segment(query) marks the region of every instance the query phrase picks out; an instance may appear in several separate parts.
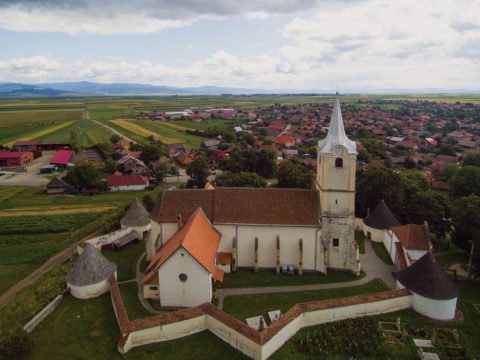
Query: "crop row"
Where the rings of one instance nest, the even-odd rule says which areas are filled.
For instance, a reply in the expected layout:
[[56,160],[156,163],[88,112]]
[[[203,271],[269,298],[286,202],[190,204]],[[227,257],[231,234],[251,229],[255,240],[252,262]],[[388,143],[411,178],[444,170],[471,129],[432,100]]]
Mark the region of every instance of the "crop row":
[[40,216],[24,216],[0,217],[0,235],[30,234],[55,233],[61,233],[69,231],[71,229],[76,229],[81,227],[96,219],[98,217],[98,213],[77,213],[75,214]]

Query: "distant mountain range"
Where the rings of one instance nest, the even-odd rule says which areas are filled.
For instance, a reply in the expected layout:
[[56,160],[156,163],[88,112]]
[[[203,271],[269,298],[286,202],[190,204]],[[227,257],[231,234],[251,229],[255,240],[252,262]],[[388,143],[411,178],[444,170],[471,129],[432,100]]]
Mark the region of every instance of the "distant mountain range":
[[59,82],[55,83],[26,84],[16,83],[0,83],[0,98],[48,97],[85,96],[102,96],[155,95],[219,95],[224,94],[239,95],[275,93],[302,93],[302,91],[279,91],[255,89],[235,88],[210,86],[190,87],[183,88],[179,87],[130,83],[113,83],[109,84],[89,82]]
[[[28,84],[16,83],[0,83],[0,98],[29,98],[52,97],[98,96],[131,96],[164,95],[221,95],[225,94],[236,95],[271,94],[331,94],[335,92],[334,90],[315,91],[311,90],[273,89],[256,89],[223,87],[211,86],[189,87],[177,87],[158,85],[154,85],[131,83],[112,83],[108,84],[104,83],[86,82],[57,82],[53,83]],[[440,89],[426,88],[424,89],[371,89],[367,90],[357,89],[343,89],[342,93],[367,93],[388,94],[427,93],[432,94],[437,93],[478,94],[479,90],[449,89]]]

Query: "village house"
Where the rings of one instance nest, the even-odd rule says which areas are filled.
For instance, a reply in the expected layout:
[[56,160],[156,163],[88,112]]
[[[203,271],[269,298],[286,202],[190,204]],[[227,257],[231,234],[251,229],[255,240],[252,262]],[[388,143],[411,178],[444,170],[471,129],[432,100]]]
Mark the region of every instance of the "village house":
[[47,194],[52,195],[59,195],[70,194],[75,193],[75,188],[60,178],[58,177],[54,177],[46,186],[46,190]]
[[69,166],[74,154],[73,150],[61,149],[56,151],[56,152],[50,161],[50,164],[58,166],[65,167]]
[[146,172],[147,168],[144,162],[141,160],[131,156],[127,155],[117,161],[117,166],[122,169],[124,173],[131,174],[142,174]]
[[145,177],[138,174],[124,175],[116,171],[114,174],[108,177],[107,182],[110,191],[139,191],[146,190],[149,185],[149,180]]

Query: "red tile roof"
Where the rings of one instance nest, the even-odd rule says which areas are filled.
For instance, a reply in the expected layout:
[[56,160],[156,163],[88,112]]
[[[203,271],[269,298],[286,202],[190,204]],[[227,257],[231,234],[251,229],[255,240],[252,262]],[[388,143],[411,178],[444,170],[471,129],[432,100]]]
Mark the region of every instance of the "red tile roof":
[[430,236],[427,224],[406,224],[408,225],[397,226],[391,228],[394,233],[401,243],[405,249],[420,250],[430,250]]
[[148,178],[145,177],[138,174],[126,175],[124,175],[115,173],[108,178],[107,183],[108,181],[108,186],[117,186],[140,185],[148,185],[149,183]]
[[407,267],[407,264],[405,254],[402,246],[400,242],[395,242],[396,251],[397,263],[399,272]]
[[217,188],[213,190],[177,190],[165,191],[153,210],[151,214],[152,219],[160,223],[169,223],[176,222],[178,215],[185,219],[189,217],[200,206],[209,219],[215,223],[258,224],[319,225],[319,199],[317,190],[301,189],[259,188]]
[[226,252],[219,252],[217,256],[217,264],[224,265],[228,265],[232,263],[232,253]]
[[[159,250],[155,255],[147,268],[148,273],[145,277],[143,283],[147,283],[170,256],[174,254],[181,246],[184,249],[194,258],[210,273],[215,274],[215,259],[220,241],[221,235],[212,225],[201,208],[198,208],[194,214],[188,219],[187,223],[170,238]],[[224,277],[217,272],[218,276]]]
[[66,165],[69,163],[73,156],[73,151],[71,150],[58,150],[50,161],[50,164],[59,165]]
[[18,158],[24,155],[27,152],[17,151],[19,152],[13,151],[0,151],[0,159],[17,158]]

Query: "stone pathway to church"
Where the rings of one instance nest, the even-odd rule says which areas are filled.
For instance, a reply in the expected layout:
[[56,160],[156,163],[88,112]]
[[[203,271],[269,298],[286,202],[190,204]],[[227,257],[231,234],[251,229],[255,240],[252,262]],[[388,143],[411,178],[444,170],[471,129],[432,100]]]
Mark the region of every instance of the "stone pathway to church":
[[297,292],[313,290],[332,289],[362,285],[376,278],[383,280],[386,285],[393,289],[397,286],[392,274],[394,269],[393,266],[387,265],[379,258],[375,254],[370,241],[366,240],[365,242],[366,254],[360,254],[360,260],[362,264],[362,268],[365,272],[367,276],[355,281],[337,283],[323,284],[314,284],[293,286],[271,287],[238,288],[216,289],[216,295],[218,299],[218,308],[223,309],[224,298],[227,296],[241,295],[274,293]]

